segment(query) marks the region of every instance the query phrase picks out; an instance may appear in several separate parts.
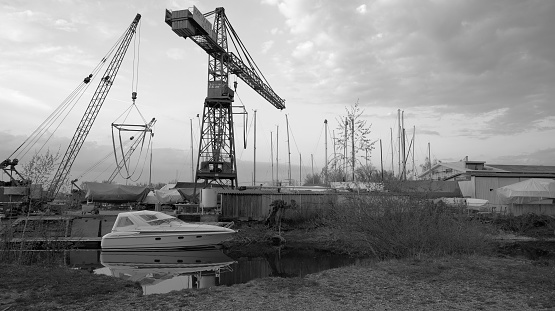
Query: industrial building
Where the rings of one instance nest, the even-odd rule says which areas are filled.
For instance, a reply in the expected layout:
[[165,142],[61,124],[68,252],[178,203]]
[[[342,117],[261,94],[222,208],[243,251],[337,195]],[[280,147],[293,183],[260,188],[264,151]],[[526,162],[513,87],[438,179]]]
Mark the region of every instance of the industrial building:
[[551,214],[555,215],[555,205],[552,199],[550,202],[544,201],[541,207],[536,204],[527,204],[527,206],[508,205],[499,198],[496,190],[501,187],[515,184],[530,179],[555,179],[555,166],[531,165],[508,165],[488,164],[484,161],[471,161],[466,158],[464,160],[456,162],[439,162],[420,175],[420,179],[451,181],[458,181],[463,197],[488,200],[490,205],[493,210],[515,214],[520,214],[542,211],[541,213],[546,214],[545,209],[548,208],[547,214]]

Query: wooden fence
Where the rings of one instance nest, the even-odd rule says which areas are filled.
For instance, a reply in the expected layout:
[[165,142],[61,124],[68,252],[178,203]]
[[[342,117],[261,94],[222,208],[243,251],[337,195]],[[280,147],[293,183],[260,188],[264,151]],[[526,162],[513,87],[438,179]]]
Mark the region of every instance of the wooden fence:
[[320,193],[316,192],[310,193],[292,193],[260,192],[249,192],[220,192],[221,207],[222,217],[243,220],[265,220],[271,210],[271,203],[276,200],[282,200],[289,204],[293,201],[295,202],[295,208],[290,209],[286,209],[284,216],[285,219],[310,217],[310,215],[332,207],[337,203],[338,193]]

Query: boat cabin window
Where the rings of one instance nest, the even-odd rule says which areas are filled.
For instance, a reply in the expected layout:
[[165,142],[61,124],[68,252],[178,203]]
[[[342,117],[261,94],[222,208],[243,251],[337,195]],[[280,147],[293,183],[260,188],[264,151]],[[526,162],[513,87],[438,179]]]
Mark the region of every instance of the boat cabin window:
[[159,218],[155,216],[157,215],[153,215],[145,214],[144,215],[140,215],[140,217],[144,219],[144,220],[148,222],[153,220],[157,220]]
[[132,226],[135,224],[127,217],[120,217],[117,222],[116,227],[121,227]]
[[140,215],[140,217],[144,219],[147,223],[148,224],[152,226],[155,226],[163,224],[173,224],[171,223],[179,224],[184,222],[179,219],[171,216],[163,215],[155,215],[157,214],[151,215],[146,214],[144,215]]

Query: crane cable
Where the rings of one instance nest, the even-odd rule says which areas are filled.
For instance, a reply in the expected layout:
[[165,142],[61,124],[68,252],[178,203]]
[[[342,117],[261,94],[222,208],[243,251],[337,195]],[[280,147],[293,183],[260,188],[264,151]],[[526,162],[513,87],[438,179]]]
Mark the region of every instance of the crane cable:
[[123,34],[94,68],[91,74],[84,78],[79,84],[46,119],[34,131],[8,158],[12,158],[15,154],[18,157],[25,157],[32,147],[38,143],[38,142],[59,119],[61,116],[62,118],[43,144],[37,152],[38,154],[50,140],[66,118],[75,107],[78,102],[90,85],[90,82],[95,78],[97,73],[101,70],[110,56],[119,44],[124,39],[124,34]]
[[[112,143],[116,166],[116,170],[110,177],[110,182],[118,174],[125,179],[129,179],[135,182],[139,180],[143,173],[147,157],[145,156],[140,174],[135,181],[132,177],[135,173],[139,165],[141,157],[143,153],[146,133],[150,131],[149,140],[147,145],[146,154],[152,156],[152,141],[153,133],[152,128],[146,121],[135,102],[138,90],[140,50],[140,27],[139,25],[137,37],[135,35],[133,58],[133,69],[131,85],[132,95],[132,103],[130,107],[119,116],[116,120],[126,114],[124,121],[128,118],[133,107],[138,113],[145,124],[144,129],[137,140],[131,145],[127,152],[124,152],[123,140],[121,136],[121,131],[135,131],[118,127],[116,124],[112,123]],[[140,144],[140,152],[135,165],[130,173],[131,163],[129,163],[131,156],[136,149],[138,144]],[[121,153],[121,160],[118,160],[117,154],[118,152],[114,135],[114,126],[118,129],[119,150]],[[125,169],[126,176],[123,176],[122,169]],[[152,165],[152,161],[150,161],[150,166]],[[134,139],[133,135],[130,140]]]

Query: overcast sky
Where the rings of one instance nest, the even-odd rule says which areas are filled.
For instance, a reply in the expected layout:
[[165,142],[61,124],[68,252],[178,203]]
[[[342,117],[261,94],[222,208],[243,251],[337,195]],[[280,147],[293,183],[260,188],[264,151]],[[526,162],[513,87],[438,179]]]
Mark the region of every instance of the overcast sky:
[[[345,115],[345,108],[357,102],[365,112],[363,117],[372,127],[371,139],[382,140],[384,168],[391,168],[391,131],[397,140],[397,111],[404,111],[404,124],[410,139],[415,128],[415,165],[423,164],[430,142],[432,159],[454,162],[465,157],[497,164],[524,164],[555,165],[555,1],[468,0],[422,1],[253,0],[233,1],[71,1],[0,1],[0,139],[0,157],[7,157],[73,90],[104,56],[129,25],[137,13],[143,15],[134,46],[130,47],[111,91],[87,140],[87,145],[111,149],[111,125],[130,106],[133,76],[138,84],[137,107],[146,120],[156,117],[154,148],[175,151],[175,171],[183,176],[190,175],[190,124],[194,125],[195,149],[198,142],[198,118],[206,96],[207,54],[193,42],[179,37],[164,22],[165,9],[178,10],[196,6],[202,13],[224,6],[229,21],[276,93],[286,100],[286,110],[278,111],[239,79],[235,104],[242,104],[249,113],[247,124],[248,148],[243,150],[243,118],[236,117],[237,158],[242,161],[253,161],[253,111],[257,110],[257,161],[270,162],[270,135],[275,143],[279,125],[279,162],[288,163],[285,115],[289,118],[291,161],[298,165],[300,156],[307,170],[311,165],[311,154],[318,169],[324,165],[325,144],[324,119],[328,119],[330,135],[336,130],[338,117]],[[84,95],[82,108],[67,118],[56,134],[60,141],[71,138],[94,89]],[[380,166],[380,147],[372,151],[372,164]],[[130,116],[127,123],[142,122],[139,114]],[[88,159],[98,155],[93,152],[79,157]],[[132,58],[138,59],[138,68],[133,71]],[[331,136],[327,152],[332,153]]]

